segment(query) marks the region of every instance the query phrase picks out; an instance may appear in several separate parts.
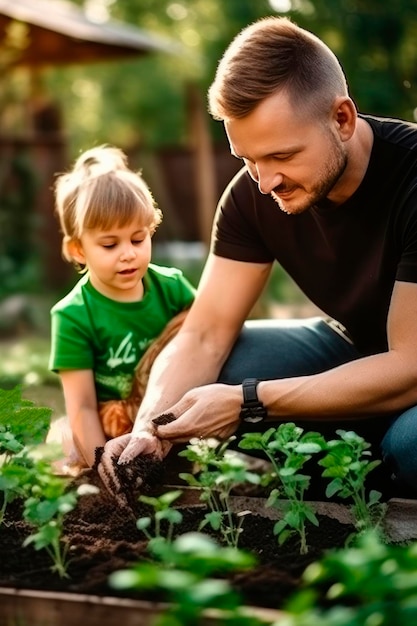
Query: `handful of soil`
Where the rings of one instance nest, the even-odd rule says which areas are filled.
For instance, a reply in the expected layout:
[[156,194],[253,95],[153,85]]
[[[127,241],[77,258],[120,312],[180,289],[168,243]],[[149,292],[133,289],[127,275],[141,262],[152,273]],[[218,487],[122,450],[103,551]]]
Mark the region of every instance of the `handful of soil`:
[[[136,457],[129,462],[122,464],[118,464],[118,457],[114,456],[111,460],[111,467],[107,469],[105,477],[101,480],[105,484],[107,491],[113,494],[120,503],[134,509],[140,495],[149,493],[150,489],[157,484],[162,484],[164,477],[164,460],[152,454],[143,454]],[[153,420],[154,424],[161,425],[166,424],[174,420],[175,416],[172,414],[162,414]],[[99,465],[104,451],[104,447],[96,448],[95,462],[92,470],[97,471]]]
[[170,423],[176,419],[173,413],[168,413],[166,414],[162,414],[153,419],[152,422],[157,426],[164,425]]

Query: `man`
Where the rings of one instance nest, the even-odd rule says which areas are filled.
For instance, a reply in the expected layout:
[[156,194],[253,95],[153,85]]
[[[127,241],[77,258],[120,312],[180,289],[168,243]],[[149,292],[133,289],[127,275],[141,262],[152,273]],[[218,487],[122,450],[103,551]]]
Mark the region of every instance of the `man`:
[[[111,455],[117,455],[122,465],[143,452],[164,456],[173,443],[186,442],[194,436],[226,438],[236,431],[265,428],[283,421],[296,421],[311,430],[332,431],[348,427],[383,446],[384,457],[394,474],[413,488],[417,485],[417,229],[417,127],[408,123],[357,114],[338,60],[322,41],[284,18],[266,18],[246,28],[236,37],[222,58],[209,93],[210,114],[223,121],[233,155],[243,160],[243,169],[229,185],[218,205],[211,249],[195,301],[180,332],[156,360],[133,433],[107,444],[100,470],[106,477]],[[244,323],[266,283],[274,260],[278,260],[312,301],[332,319],[315,319],[285,324],[278,322]],[[176,417],[175,421],[155,427],[152,419],[166,412]]]

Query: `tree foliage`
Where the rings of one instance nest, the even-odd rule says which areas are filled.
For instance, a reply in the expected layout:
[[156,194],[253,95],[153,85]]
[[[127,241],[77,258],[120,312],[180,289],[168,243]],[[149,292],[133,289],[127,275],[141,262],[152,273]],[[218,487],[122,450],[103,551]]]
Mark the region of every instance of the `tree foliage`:
[[[285,15],[322,38],[334,51],[341,61],[347,75],[352,95],[361,111],[413,120],[417,97],[417,7],[414,0],[391,0],[390,4],[376,0],[199,0],[71,0],[93,15],[129,23],[178,42],[181,49],[177,55],[159,53],[124,62],[78,66],[48,72],[49,90],[61,99],[73,149],[82,149],[103,141],[116,143],[123,146],[139,146],[151,148],[167,145],[184,145],[189,137],[187,110],[187,83],[198,85],[204,95],[213,78],[218,60],[230,41],[243,27],[259,18],[270,15]],[[221,125],[210,122],[215,139],[223,136]]]

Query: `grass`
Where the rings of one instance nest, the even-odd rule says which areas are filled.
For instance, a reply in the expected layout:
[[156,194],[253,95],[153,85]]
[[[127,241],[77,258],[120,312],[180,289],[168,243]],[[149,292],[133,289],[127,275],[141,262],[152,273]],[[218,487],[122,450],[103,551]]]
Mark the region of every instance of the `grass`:
[[63,415],[65,410],[62,391],[60,385],[58,376],[48,370],[48,363],[50,344],[49,339],[39,336],[31,334],[0,341],[1,360],[0,365],[0,388],[12,388],[17,385],[21,385],[24,397],[33,402],[38,406],[45,406],[53,409],[53,417]]

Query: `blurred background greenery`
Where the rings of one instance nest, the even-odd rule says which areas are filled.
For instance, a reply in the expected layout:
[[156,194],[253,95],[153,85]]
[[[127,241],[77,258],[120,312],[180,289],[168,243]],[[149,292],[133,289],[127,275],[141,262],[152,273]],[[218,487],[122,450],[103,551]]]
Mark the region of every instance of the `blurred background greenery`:
[[[164,222],[155,237],[154,262],[179,265],[190,279],[197,285],[207,248],[207,216],[210,221],[222,189],[238,166],[228,153],[222,125],[211,120],[206,110],[206,94],[218,61],[231,39],[248,23],[268,15],[285,15],[322,38],[339,57],[348,77],[352,97],[363,112],[415,121],[417,97],[417,10],[416,0],[392,0],[388,4],[375,0],[166,0],[71,0],[94,24],[105,24],[111,19],[168,39],[176,45],[172,53],[158,52],[124,60],[59,65],[54,58],[42,68],[14,67],[3,53],[0,69],[0,386],[24,385],[26,392],[61,411],[58,378],[48,372],[49,332],[49,308],[79,277],[60,259],[60,237],[53,213],[52,187],[54,174],[66,168],[81,151],[102,143],[118,145],[128,153],[131,165],[141,169],[164,213]],[[284,315],[278,305],[291,304],[302,315],[307,301],[278,266],[254,316]],[[215,177],[208,203],[205,230],[197,218],[203,200],[199,195],[204,166],[198,159],[198,144],[205,141]],[[55,114],[51,128],[34,127],[33,104],[41,99]],[[52,4],[57,7],[61,0],[53,0]]]
[[[124,145],[140,144],[149,149],[185,144],[188,140],[187,107],[185,85],[191,82],[199,86],[204,98],[221,54],[240,29],[256,19],[269,15],[286,15],[324,40],[340,59],[349,79],[352,95],[363,112],[402,117],[412,120],[417,100],[417,6],[415,0],[392,0],[388,2],[372,0],[180,0],[86,0],[77,2],[98,19],[115,18],[176,40],[183,47],[179,55],[150,55],[140,61],[58,70],[51,69],[47,77],[50,90],[60,101],[70,135],[71,153],[97,142],[108,141]],[[217,140],[223,140],[222,124],[210,122],[211,131]]]
[[[188,140],[187,106],[185,85],[191,82],[199,86],[204,96],[213,78],[220,55],[240,29],[256,19],[270,15],[285,15],[322,38],[339,57],[349,79],[352,95],[363,112],[413,119],[417,98],[417,6],[415,0],[392,0],[386,3],[378,0],[245,0],[86,0],[77,2],[98,19],[112,17],[175,40],[182,45],[178,55],[150,55],[140,60],[55,70],[51,68],[46,78],[51,92],[58,98],[63,108],[71,145],[71,153],[97,142],[108,142],[125,145],[141,144],[148,149],[186,144]],[[210,129],[217,141],[223,141],[222,124],[210,121]]]

